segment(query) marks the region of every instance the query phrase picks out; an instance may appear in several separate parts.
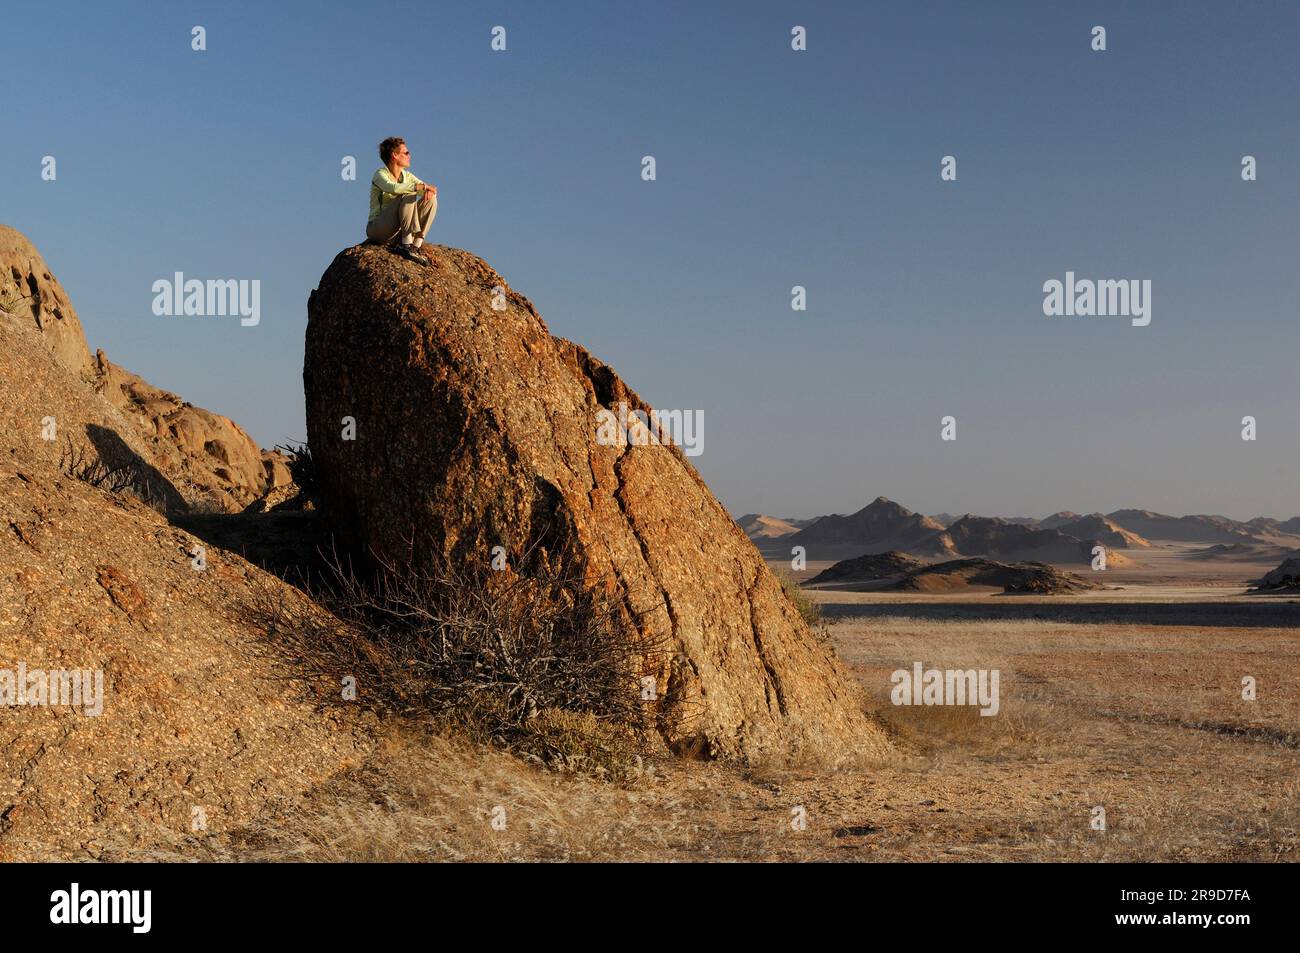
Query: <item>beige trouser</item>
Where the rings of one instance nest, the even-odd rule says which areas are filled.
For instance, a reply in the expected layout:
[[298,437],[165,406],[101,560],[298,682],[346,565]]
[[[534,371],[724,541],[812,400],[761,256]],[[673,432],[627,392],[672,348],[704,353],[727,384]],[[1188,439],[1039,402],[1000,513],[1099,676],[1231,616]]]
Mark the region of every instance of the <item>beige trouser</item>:
[[422,192],[402,195],[384,205],[376,219],[367,225],[367,238],[373,242],[386,243],[401,235],[409,235],[423,239],[427,234],[437,213],[437,195],[427,196]]

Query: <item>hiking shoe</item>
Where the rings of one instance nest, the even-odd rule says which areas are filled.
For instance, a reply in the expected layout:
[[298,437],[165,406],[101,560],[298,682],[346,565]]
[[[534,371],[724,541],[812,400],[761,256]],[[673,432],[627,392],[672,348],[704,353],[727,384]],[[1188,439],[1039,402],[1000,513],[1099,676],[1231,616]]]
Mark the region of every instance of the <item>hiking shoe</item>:
[[418,264],[423,264],[427,263],[426,257],[420,253],[410,245],[406,244],[398,244],[393,246],[393,251],[400,256]]

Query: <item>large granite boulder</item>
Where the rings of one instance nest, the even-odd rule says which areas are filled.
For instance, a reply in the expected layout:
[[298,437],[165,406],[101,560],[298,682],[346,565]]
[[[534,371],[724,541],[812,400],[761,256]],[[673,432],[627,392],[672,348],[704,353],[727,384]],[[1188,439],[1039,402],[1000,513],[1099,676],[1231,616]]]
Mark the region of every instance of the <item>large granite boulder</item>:
[[310,298],[304,373],[309,440],[322,508],[346,546],[393,566],[491,558],[492,547],[503,546],[512,566],[536,548],[576,559],[593,585],[614,587],[642,635],[671,647],[654,666],[657,705],[677,715],[658,721],[668,747],[683,755],[751,759],[813,752],[834,757],[888,746],[832,652],[808,627],[750,541],[716,500],[678,446],[597,440],[608,412],[651,410],[612,370],[579,346],[551,335],[533,305],[480,258],[459,249],[426,246],[429,265],[406,261],[382,247],[363,245],[340,252]]

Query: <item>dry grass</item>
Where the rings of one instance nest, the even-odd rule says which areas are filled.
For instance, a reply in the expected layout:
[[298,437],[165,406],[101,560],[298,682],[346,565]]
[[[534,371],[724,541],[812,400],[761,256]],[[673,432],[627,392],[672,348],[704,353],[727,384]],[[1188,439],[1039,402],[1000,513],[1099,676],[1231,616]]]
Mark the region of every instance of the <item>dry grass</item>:
[[779,567],[773,570],[781,584],[786,596],[797,610],[806,623],[814,627],[820,627],[824,620],[821,606],[803,589],[789,572]]
[[[383,742],[370,761],[313,791],[311,796],[228,832],[199,839],[185,856],[215,859],[352,861],[496,860],[1005,861],[1283,861],[1300,859],[1296,742],[1289,732],[1297,722],[1300,635],[1289,629],[1146,627],[1063,623],[912,619],[901,613],[890,618],[842,622],[829,628],[840,653],[880,705],[901,754],[844,772],[813,763],[740,769],[717,764],[643,760],[617,783],[535,767],[505,752],[393,720],[383,722]],[[983,719],[970,709],[889,706],[888,674],[916,660],[930,667],[999,668],[1002,673],[1000,715]],[[1262,689],[1258,703],[1241,702],[1237,686],[1242,671],[1254,673]],[[1105,807],[1107,830],[1092,830],[1092,809]],[[505,829],[492,827],[496,807],[504,809]]]
[[[886,707],[884,719],[916,754],[909,767],[943,794],[946,816],[936,827],[961,858],[1045,860],[1295,860],[1300,850],[1300,818],[1295,803],[1296,724],[1300,722],[1300,639],[1294,630],[1061,623],[957,619],[946,622],[900,616],[838,625],[835,638],[856,673]],[[983,719],[972,709],[888,706],[888,675],[894,668],[909,668],[915,659],[935,668],[999,668],[1002,674],[1000,715]],[[1261,688],[1257,702],[1241,700],[1241,675],[1253,674]],[[896,857],[915,859],[922,844],[899,844]],[[1094,807],[1106,809],[1106,831],[1092,830]]]
[[196,838],[186,851],[170,854],[117,851],[107,855],[116,860],[157,860],[198,859],[218,861],[289,862],[559,861],[644,860],[694,856],[699,847],[696,819],[708,814],[722,776],[710,769],[687,781],[667,774],[678,769],[672,762],[639,761],[637,773],[619,785],[530,767],[508,753],[471,743],[453,733],[431,731],[400,722],[389,722],[375,755],[360,767],[319,787],[301,802],[264,815],[235,830]]

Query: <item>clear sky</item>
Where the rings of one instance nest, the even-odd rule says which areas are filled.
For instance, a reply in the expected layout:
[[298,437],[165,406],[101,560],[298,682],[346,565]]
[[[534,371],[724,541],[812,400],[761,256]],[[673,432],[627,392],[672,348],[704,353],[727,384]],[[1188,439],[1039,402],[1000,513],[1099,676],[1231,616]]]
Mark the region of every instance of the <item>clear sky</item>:
[[[92,348],[194,403],[234,417],[264,445],[305,438],[301,370],[307,296],[337,251],[364,238],[368,182],[384,135],[407,137],[416,173],[439,187],[439,213],[429,239],[478,253],[536,304],[552,331],[586,345],[654,405],[704,411],[702,474],[729,509],[798,517],[854,510],[882,494],[919,510],[1011,515],[1134,507],[1238,517],[1300,515],[1300,382],[1296,362],[1300,219],[1300,5],[1293,2],[532,2],[7,4],[4,16],[4,147],[0,151],[0,219],[31,236],[74,300]],[[235,318],[155,317],[151,284],[179,270],[188,277],[260,279],[262,324],[243,328]],[[1121,317],[1045,317],[1042,284],[1070,270],[1080,277],[1150,279],[1153,320],[1140,328]],[[1257,157],[1258,181],[1242,182],[1241,157]],[[942,156],[957,157],[957,181],[940,181]],[[790,309],[792,286],[807,287],[808,311]],[[807,52],[790,50],[793,26],[807,27]],[[942,416],[957,418],[957,440],[940,441]],[[1244,415],[1258,418],[1258,440],[1240,439]],[[641,180],[641,156],[656,157],[657,181]],[[507,52],[489,48],[494,25],[506,27]],[[207,51],[191,50],[192,26],[206,27]],[[1092,51],[1092,26],[1107,28],[1107,51]],[[357,157],[357,181],[342,181],[341,159]],[[57,180],[40,178],[45,155],[57,158]]]

